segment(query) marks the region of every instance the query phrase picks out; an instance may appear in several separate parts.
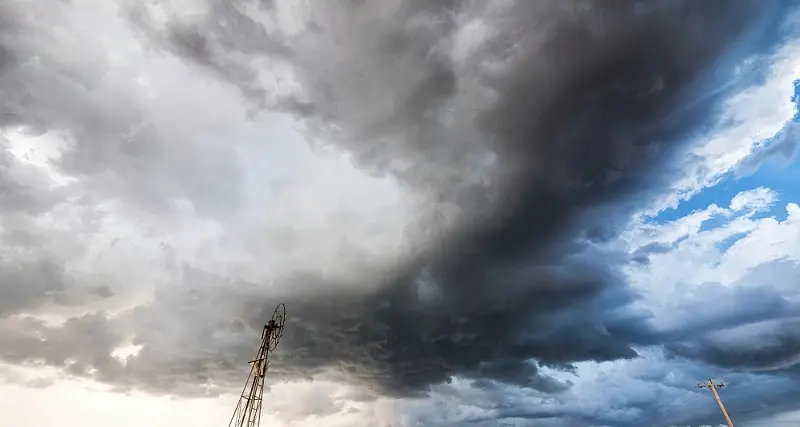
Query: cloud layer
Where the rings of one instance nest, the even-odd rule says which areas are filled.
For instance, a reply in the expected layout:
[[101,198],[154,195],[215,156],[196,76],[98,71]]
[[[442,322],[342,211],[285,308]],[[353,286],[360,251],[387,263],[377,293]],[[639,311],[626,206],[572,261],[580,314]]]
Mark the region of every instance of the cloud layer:
[[[316,408],[275,407],[288,418],[346,411],[345,400],[363,415],[366,403],[403,407],[373,417],[390,419],[405,411],[430,424],[538,420],[615,424],[653,406],[650,400],[588,410],[564,403],[591,364],[633,366],[643,353],[666,364],[676,356],[712,369],[790,370],[798,355],[796,295],[779,277],[798,277],[796,256],[726,280],[710,280],[660,308],[646,279],[690,243],[708,248],[724,240],[700,229],[705,219],[723,215],[744,234],[765,227],[794,228],[797,205],[787,205],[787,219],[768,224],[759,215],[779,197],[765,188],[738,195],[726,209],[714,206],[678,222],[656,225],[638,222],[636,214],[662,199],[687,173],[685,160],[725,106],[741,70],[730,65],[774,52],[776,32],[788,7],[780,2],[587,2],[437,2],[409,1],[322,3],[173,2],[6,3],[0,9],[0,124],[4,128],[0,165],[0,349],[1,359],[18,365],[37,361],[120,387],[183,395],[224,392],[241,385],[241,364],[253,350],[253,336],[278,302],[287,303],[287,334],[273,364],[274,381],[326,380],[346,385],[344,395]],[[428,402],[493,400],[502,403],[438,419],[431,409],[402,398],[429,396]],[[735,258],[743,239],[722,252]],[[704,313],[691,318],[675,314],[693,308]],[[727,301],[707,310],[704,305],[722,295]],[[128,345],[137,349],[124,357],[113,354]],[[534,397],[543,400],[537,409],[522,404]]]

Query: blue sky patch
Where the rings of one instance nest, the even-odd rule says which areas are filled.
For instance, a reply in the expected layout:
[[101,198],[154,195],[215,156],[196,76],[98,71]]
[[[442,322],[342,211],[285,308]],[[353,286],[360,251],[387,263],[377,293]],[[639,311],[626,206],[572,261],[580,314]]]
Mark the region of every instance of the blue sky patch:
[[[663,211],[650,222],[661,223],[674,221],[696,211],[704,209],[713,204],[726,208],[737,193],[759,187],[766,187],[778,192],[781,203],[776,203],[773,207],[758,214],[757,217],[766,217],[773,216],[782,221],[787,215],[785,208],[786,203],[800,201],[800,160],[797,155],[797,146],[800,135],[800,80],[795,80],[791,100],[797,107],[797,111],[791,121],[787,123],[781,131],[765,143],[761,151],[765,154],[759,163],[746,175],[739,175],[735,173],[729,173],[716,185],[705,189],[691,198],[680,203],[677,208],[670,208]],[[723,224],[729,219],[723,218],[713,218],[703,224],[703,229],[709,229]]]

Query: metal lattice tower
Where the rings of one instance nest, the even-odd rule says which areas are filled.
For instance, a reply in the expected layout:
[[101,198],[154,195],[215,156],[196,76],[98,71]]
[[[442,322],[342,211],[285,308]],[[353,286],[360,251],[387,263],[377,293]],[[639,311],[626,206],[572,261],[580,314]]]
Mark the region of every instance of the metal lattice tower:
[[281,302],[276,308],[270,321],[263,327],[261,344],[255,358],[249,362],[251,369],[235,410],[227,427],[256,427],[260,426],[264,384],[264,379],[269,367],[269,354],[274,351],[283,335],[283,330],[286,316],[285,307]]

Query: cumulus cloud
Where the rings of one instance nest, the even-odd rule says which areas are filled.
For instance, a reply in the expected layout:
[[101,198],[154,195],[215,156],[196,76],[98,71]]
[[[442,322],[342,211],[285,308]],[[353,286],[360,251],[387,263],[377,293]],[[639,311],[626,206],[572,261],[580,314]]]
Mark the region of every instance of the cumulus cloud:
[[[698,341],[690,344],[675,344],[674,349],[678,354],[697,358],[729,368],[746,369],[777,369],[796,364],[798,355],[796,329],[794,325],[800,313],[794,288],[800,273],[796,245],[796,237],[797,204],[788,204],[786,208],[788,216],[781,222],[769,217],[753,221],[751,230],[727,226],[727,230],[712,229],[689,238],[674,251],[682,251],[709,238],[708,234],[717,234],[709,242],[700,244],[703,248],[699,255],[695,246],[695,255],[720,257],[713,262],[707,276],[702,270],[697,276],[678,279],[680,284],[676,288],[692,289],[682,298],[673,298],[666,308],[674,311],[682,311],[693,320],[681,322],[693,330],[690,335],[695,336],[703,329],[708,334]],[[758,189],[751,192],[741,193],[732,200],[731,206],[744,199],[764,190]],[[718,245],[731,237],[739,237],[728,248],[720,249]],[[775,249],[759,253],[761,245],[775,245]],[[686,285],[693,282],[701,286]],[[711,277],[719,279],[712,282]]]
[[[632,215],[660,199],[681,176],[693,140],[726,104],[737,61],[774,51],[759,29],[780,24],[785,4],[743,1],[733,8],[725,2],[442,2],[410,1],[326,3],[249,2],[84,2],[80,3],[12,2],[0,6],[0,122],[5,130],[0,168],[2,244],[0,322],[3,360],[19,364],[37,361],[123,388],[186,395],[228,392],[241,384],[241,362],[250,358],[255,335],[278,301],[289,309],[288,331],[270,370],[274,382],[316,380],[348,385],[350,394],[300,407],[278,402],[272,409],[284,417],[310,420],[346,411],[353,418],[440,424],[549,421],[616,424],[653,405],[632,397],[588,410],[575,403],[575,384],[591,364],[634,364],[650,346],[666,345],[664,366],[676,355],[720,368],[786,369],[796,351],[788,333],[796,315],[788,284],[742,273],[760,263],[741,255],[759,232],[789,224],[779,243],[764,249],[764,254],[791,253],[796,204],[784,222],[756,217],[778,199],[769,189],[757,189],[668,225],[629,224]],[[690,293],[680,288],[697,269],[675,268],[698,247],[721,267],[696,273],[706,281]],[[691,320],[665,315],[705,304],[721,294],[730,302]],[[36,138],[52,151],[41,163],[19,146]],[[750,234],[723,252],[712,252],[728,229]],[[701,231],[703,223],[716,215],[733,219],[724,230]],[[681,297],[666,306],[641,308],[659,292]],[[744,330],[763,327],[759,353]],[[111,354],[129,344],[139,349],[121,359]],[[660,289],[642,286],[656,277]],[[45,315],[62,316],[49,324]]]

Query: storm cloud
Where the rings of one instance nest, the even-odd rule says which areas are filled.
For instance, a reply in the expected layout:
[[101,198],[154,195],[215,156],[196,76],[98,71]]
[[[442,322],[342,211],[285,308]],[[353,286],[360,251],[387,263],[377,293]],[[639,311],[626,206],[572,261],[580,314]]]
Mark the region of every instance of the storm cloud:
[[[224,391],[240,386],[243,362],[250,358],[258,331],[279,301],[288,308],[287,331],[269,372],[274,383],[322,378],[367,389],[357,400],[427,396],[456,379],[467,379],[481,393],[492,394],[512,385],[546,397],[568,391],[573,384],[552,372],[573,373],[579,363],[637,359],[643,347],[663,346],[667,354],[727,369],[777,369],[790,364],[800,348],[793,331],[797,311],[780,293],[731,292],[732,306],[742,308],[757,295],[765,304],[734,319],[716,312],[669,329],[651,323],[652,312],[635,307],[640,297],[621,269],[671,247],[655,243],[631,255],[612,244],[633,215],[665,192],[690,151],[692,141],[715,122],[738,58],[771,53],[765,29],[778,27],[788,3],[773,1],[465,1],[309,2],[289,16],[273,2],[203,0],[185,10],[177,3],[128,2],[119,12],[132,32],[161,59],[143,76],[126,75],[120,59],[96,49],[83,49],[80,57],[63,58],[42,46],[95,46],[78,36],[62,38],[20,13],[22,6],[0,5],[0,124],[37,136],[52,130],[70,135],[55,168],[79,181],[54,188],[28,174],[21,159],[0,152],[0,239],[14,257],[0,265],[0,318],[5,318],[1,357],[14,363],[41,362],[125,388],[184,395],[206,394],[209,387]],[[342,209],[320,221],[326,230],[311,229],[290,209],[256,230],[240,225],[256,210],[248,192],[263,185],[278,202],[289,201],[292,183],[266,185],[242,170],[254,151],[224,133],[233,117],[269,114],[291,115],[314,150],[341,153],[372,178],[394,182],[415,201],[391,219],[388,210],[363,210],[376,216],[348,216],[345,198],[326,201]],[[197,216],[197,251],[225,266],[183,263],[176,254],[182,241],[158,244],[144,264],[166,266],[164,276],[142,272],[123,285],[106,284],[101,276],[72,276],[59,262],[21,257],[21,248],[78,247],[82,236],[41,236],[25,228],[65,202],[85,208],[83,226],[100,230],[110,206],[117,206],[141,226],[128,233],[150,235],[182,226],[177,219],[187,211]],[[181,101],[149,99],[150,77],[166,66],[203,73],[180,90]],[[573,418],[614,423],[621,418],[555,408],[535,410],[496,406],[497,419]],[[86,309],[57,327],[24,316],[48,304],[76,306],[101,301],[110,312]],[[771,334],[757,353],[751,340],[723,345],[714,336],[762,322]],[[242,278],[235,273],[261,256],[273,272]],[[225,245],[210,250],[203,236],[227,242],[241,238],[247,259]],[[131,309],[124,298],[153,288],[150,300]],[[257,239],[271,221],[283,228],[268,244]],[[195,95],[200,86],[219,96],[216,105]],[[139,348],[121,359],[110,354],[125,343]],[[292,259],[320,247],[335,255]],[[325,213],[325,200],[301,205]],[[163,86],[181,88],[184,82],[176,76]],[[133,56],[143,55],[138,47],[121,46]],[[381,186],[367,198],[379,205]],[[374,234],[382,241],[358,246]],[[385,231],[400,222],[399,235]],[[339,410],[334,401],[319,411]],[[224,95],[233,87],[242,98]],[[714,297],[699,295],[698,306]],[[258,253],[267,244],[274,252]]]
[[[392,174],[411,187],[435,192],[441,205],[455,206],[456,213],[441,240],[429,241],[417,256],[388,272],[374,292],[349,291],[312,275],[284,279],[288,288],[333,289],[329,292],[295,293],[283,297],[293,313],[281,370],[294,377],[338,365],[348,379],[379,386],[382,393],[414,395],[456,375],[507,382],[548,391],[564,386],[538,376],[534,361],[553,366],[580,361],[637,357],[631,345],[649,343],[646,320],[624,308],[636,298],[614,271],[618,255],[597,251],[592,244],[613,238],[617,224],[659,183],[681,144],[712,116],[717,100],[711,75],[718,76],[727,51],[746,44],[748,33],[777,11],[744,1],[733,7],[725,3],[553,2],[485,4],[412,1],[311,5],[307,16],[312,30],[296,34],[267,35],[237,3],[210,2],[204,16],[196,20],[168,22],[159,30],[148,25],[146,8],[133,14],[148,36],[160,46],[236,86],[246,95],[260,94],[256,104],[265,104],[297,115],[307,122],[310,137],[348,150],[362,167],[379,174]],[[258,70],[237,54],[257,55],[295,71],[296,93],[281,93],[259,84]]]

